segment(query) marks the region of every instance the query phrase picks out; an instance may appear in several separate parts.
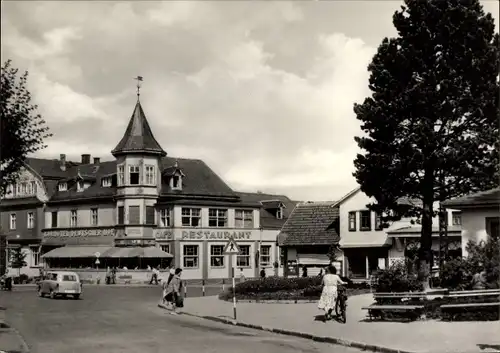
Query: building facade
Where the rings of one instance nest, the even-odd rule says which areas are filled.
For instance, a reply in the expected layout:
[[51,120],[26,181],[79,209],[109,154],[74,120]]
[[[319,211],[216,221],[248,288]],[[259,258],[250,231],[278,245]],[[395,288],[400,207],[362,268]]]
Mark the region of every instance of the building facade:
[[[154,137],[139,100],[138,100],[122,139],[112,151],[115,160],[105,162],[84,153],[80,162],[69,162],[63,153],[58,160],[28,158],[19,182],[9,187],[9,192],[3,197],[1,225],[7,232],[8,247],[21,246],[31,260],[22,272],[32,272],[44,265],[43,258],[50,259],[52,250],[57,249],[58,258],[93,258],[96,252],[103,253],[105,248],[157,247],[174,256],[174,264],[183,269],[183,278],[190,279],[229,278],[233,264],[247,277],[255,277],[263,267],[268,274],[274,274],[280,269],[280,255],[276,240],[279,231],[295,204],[285,196],[256,193],[239,193],[234,191],[201,160],[169,157]],[[242,252],[236,256],[223,255],[223,250],[230,237],[235,239]]]
[[[360,188],[356,188],[341,199],[334,206],[339,207],[340,229],[340,246],[344,255],[344,274],[354,278],[363,278],[368,279],[372,273],[379,269],[385,269],[396,261],[416,256],[420,245],[420,238],[421,226],[408,218],[404,218],[391,224],[386,228],[382,227],[380,216],[365,206],[376,201],[363,193]],[[447,240],[451,255],[461,256],[461,251],[456,252],[461,248],[461,216],[459,210],[447,209],[448,235]],[[432,248],[436,266],[438,261],[440,245],[439,240],[439,217],[433,217],[433,237]],[[401,203],[408,203],[408,200],[400,200]],[[434,209],[438,208],[439,204],[435,203]]]
[[461,214],[461,223],[462,227],[461,234],[461,246],[463,256],[467,256],[467,244],[471,241],[477,243],[485,241],[490,237],[500,237],[500,188],[475,193],[458,198],[450,200],[444,203],[445,207],[451,209],[460,210]]
[[286,223],[284,225],[278,237],[278,242],[283,250],[283,261],[285,264],[285,275],[288,277],[295,277],[304,275],[304,268],[307,272],[307,276],[315,276],[332,261],[341,274],[342,270],[342,254],[336,248],[339,242],[339,216],[338,207],[332,207],[333,202],[306,202],[297,204]]

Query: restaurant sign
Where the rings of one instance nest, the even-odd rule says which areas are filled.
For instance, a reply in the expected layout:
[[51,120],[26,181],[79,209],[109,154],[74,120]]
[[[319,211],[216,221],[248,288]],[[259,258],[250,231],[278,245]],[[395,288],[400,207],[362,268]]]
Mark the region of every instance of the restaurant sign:
[[226,240],[232,238],[236,240],[249,240],[251,236],[252,232],[250,231],[203,231],[182,231],[182,239],[198,240],[205,239],[222,240]]
[[57,230],[51,230],[43,232],[43,236],[49,238],[57,238],[80,237],[106,237],[115,236],[115,228],[86,228],[84,229]]

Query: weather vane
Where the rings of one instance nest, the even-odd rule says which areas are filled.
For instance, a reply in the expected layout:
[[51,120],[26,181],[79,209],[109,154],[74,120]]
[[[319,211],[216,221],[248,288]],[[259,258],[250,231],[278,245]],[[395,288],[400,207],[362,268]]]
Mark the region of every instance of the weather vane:
[[143,82],[143,77],[141,76],[137,76],[137,77],[133,79],[137,81],[137,94],[138,100],[139,100],[141,84],[142,80]]

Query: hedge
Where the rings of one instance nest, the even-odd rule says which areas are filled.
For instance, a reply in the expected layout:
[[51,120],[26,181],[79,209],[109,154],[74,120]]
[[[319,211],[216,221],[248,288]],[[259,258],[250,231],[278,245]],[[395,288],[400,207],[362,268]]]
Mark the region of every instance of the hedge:
[[[278,277],[267,277],[262,279],[249,280],[241,283],[236,284],[235,289],[236,298],[240,300],[318,300],[322,292],[321,277],[290,278]],[[355,284],[348,280],[349,283],[347,291],[348,296],[352,295],[365,293],[369,292],[369,285],[366,283]],[[219,295],[220,300],[231,300],[233,297],[233,288],[231,287]]]

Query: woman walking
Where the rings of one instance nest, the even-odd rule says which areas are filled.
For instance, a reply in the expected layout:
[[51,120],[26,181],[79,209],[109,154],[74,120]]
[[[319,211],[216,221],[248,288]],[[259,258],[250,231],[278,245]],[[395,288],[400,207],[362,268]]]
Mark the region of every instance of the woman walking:
[[181,276],[182,269],[178,268],[175,271],[174,276],[170,278],[164,286],[164,302],[169,303],[172,307],[171,315],[177,315],[176,308],[178,307],[182,307],[181,286],[181,280],[180,276]]
[[345,284],[336,273],[336,268],[331,265],[327,267],[325,275],[323,276],[322,283],[323,287],[322,292],[320,299],[318,303],[318,308],[325,311],[325,320],[329,320],[332,316],[332,312],[335,307],[337,298],[337,286],[340,284]]

